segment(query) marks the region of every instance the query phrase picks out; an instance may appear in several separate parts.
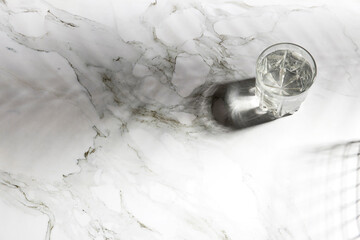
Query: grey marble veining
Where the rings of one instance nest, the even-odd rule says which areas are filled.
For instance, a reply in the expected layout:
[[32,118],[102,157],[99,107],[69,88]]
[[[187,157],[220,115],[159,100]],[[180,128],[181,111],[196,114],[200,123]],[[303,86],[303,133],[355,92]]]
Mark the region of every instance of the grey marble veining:
[[[358,173],[360,126],[360,59],[359,50],[360,4],[352,0],[340,1],[195,1],[117,1],[3,0],[0,6],[0,239],[12,240],[29,239],[69,240],[74,239],[168,239],[217,239],[288,240],[292,239],[347,240],[359,238],[358,219],[359,190]],[[310,50],[318,64],[318,76],[299,112],[291,116],[238,130],[246,124],[233,113],[230,124],[222,124],[221,102],[217,102],[219,116],[214,116],[214,97],[221,86],[237,86],[254,77],[256,58],[265,47],[278,42],[294,42]],[[242,105],[233,97],[235,105],[242,111]]]

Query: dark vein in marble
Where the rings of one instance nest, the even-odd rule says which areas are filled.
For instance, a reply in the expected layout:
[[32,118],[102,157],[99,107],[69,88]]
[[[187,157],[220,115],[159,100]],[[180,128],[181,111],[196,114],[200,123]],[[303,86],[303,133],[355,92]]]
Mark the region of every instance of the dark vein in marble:
[[48,222],[46,234],[45,238],[46,240],[50,240],[51,238],[51,232],[54,226],[55,222],[55,218],[54,214],[50,211],[50,209],[45,203],[29,199],[26,193],[23,189],[26,185],[23,187],[16,183],[18,180],[13,179],[11,175],[9,173],[1,171],[0,173],[1,179],[0,177],[1,181],[0,184],[10,188],[17,189],[21,194],[24,198],[25,202],[20,202],[23,206],[37,210],[43,214],[47,215],[49,219]]
[[155,231],[149,227],[147,226],[138,219],[129,211],[127,209],[124,204],[122,192],[120,190],[119,195],[120,193],[121,205],[124,210],[125,210],[129,217],[135,221],[136,221],[136,222],[140,227],[152,232],[157,232]]
[[49,16],[50,16],[55,20],[58,22],[62,23],[63,24],[68,27],[70,27],[77,28],[78,26],[73,23],[67,22],[61,19],[55,15],[49,10],[48,11]]

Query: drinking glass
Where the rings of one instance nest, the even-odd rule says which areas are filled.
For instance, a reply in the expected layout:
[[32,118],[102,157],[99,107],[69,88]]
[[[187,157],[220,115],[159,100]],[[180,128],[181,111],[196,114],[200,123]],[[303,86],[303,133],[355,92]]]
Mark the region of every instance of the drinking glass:
[[258,58],[256,66],[256,95],[260,101],[259,105],[261,109],[270,113],[276,117],[280,117],[294,113],[299,109],[301,104],[306,98],[309,89],[313,84],[317,71],[315,60],[307,50],[300,46],[292,43],[278,43],[267,48],[262,52]]

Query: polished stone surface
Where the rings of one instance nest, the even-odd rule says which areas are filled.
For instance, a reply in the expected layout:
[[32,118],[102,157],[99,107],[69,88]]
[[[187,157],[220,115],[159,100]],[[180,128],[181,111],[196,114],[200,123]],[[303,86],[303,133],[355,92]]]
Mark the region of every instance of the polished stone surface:
[[[300,240],[347,240],[360,238],[358,226],[359,184],[358,180],[360,136],[360,3],[356,1],[299,1],[291,0],[195,1],[138,0],[134,1],[2,0],[0,6],[0,239],[13,240],[132,239],[201,240],[205,239]],[[272,121],[257,111],[250,86],[255,73],[256,58],[264,48],[278,42],[294,42],[309,50],[317,62],[319,75],[297,114]]]

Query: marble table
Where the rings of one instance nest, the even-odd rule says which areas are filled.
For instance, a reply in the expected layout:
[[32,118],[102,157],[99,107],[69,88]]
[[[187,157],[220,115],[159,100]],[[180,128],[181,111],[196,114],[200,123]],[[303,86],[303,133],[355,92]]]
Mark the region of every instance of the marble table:
[[[214,0],[173,0],[117,0],[0,0],[0,240],[84,240],[88,239],[145,240],[238,240],[351,240],[360,239],[358,224],[360,191],[359,179],[360,115],[360,1],[290,0],[248,0],[236,1]],[[278,42],[294,42],[308,49],[317,61],[318,76],[306,100],[295,115],[245,128],[232,128],[215,121],[212,101],[215,87],[254,78],[256,58],[265,47]]]

